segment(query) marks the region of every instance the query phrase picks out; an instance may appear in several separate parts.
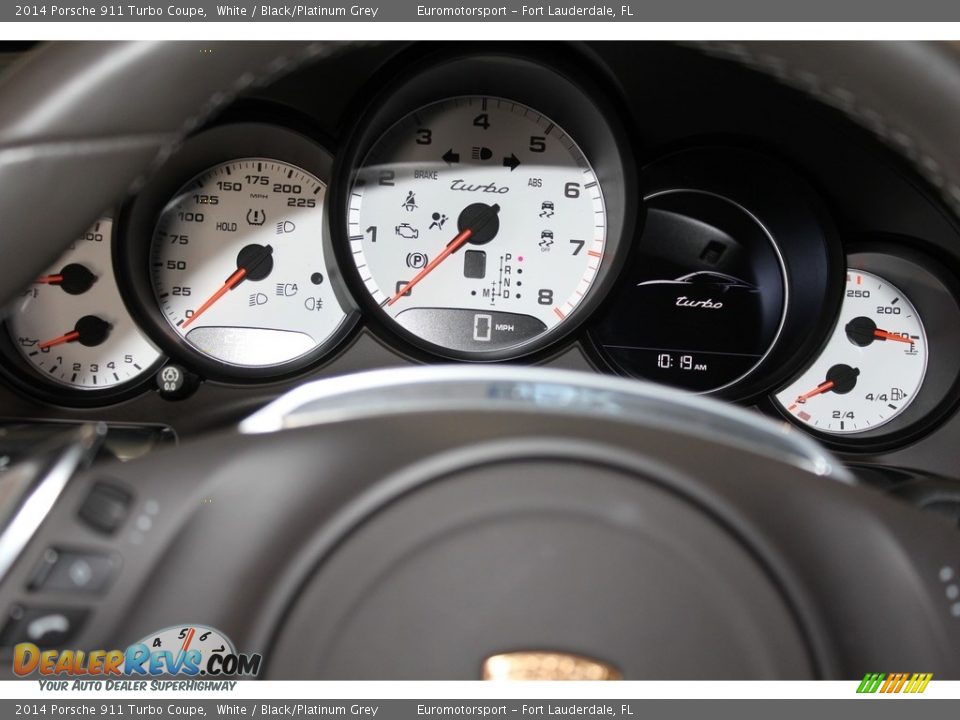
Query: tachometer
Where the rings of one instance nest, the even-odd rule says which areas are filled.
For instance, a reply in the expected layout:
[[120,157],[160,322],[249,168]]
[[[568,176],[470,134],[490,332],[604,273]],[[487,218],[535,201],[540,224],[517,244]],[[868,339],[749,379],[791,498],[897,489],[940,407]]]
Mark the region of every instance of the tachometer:
[[45,382],[94,395],[124,387],[141,380],[159,361],[160,353],[144,336],[126,311],[116,286],[111,260],[111,218],[101,218],[68,248],[62,257],[23,292],[7,323],[14,345],[22,356]]
[[399,121],[371,149],[352,178],[348,215],[350,251],[361,281],[382,312],[409,335],[437,352],[470,357],[529,350],[546,334],[566,321],[591,291],[605,255],[607,224],[603,193],[598,177],[575,141],[550,118],[522,104],[496,97],[472,96],[449,99],[423,107]]

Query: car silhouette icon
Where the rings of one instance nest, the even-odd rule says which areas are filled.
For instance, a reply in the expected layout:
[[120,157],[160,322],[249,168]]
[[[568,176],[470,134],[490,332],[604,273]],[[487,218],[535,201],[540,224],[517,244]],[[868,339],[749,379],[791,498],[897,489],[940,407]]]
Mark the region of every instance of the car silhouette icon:
[[734,276],[712,271],[697,271],[672,279],[651,280],[638,283],[636,287],[647,286],[664,286],[689,285],[702,287],[707,286],[725,292],[732,290],[741,290],[749,292],[757,292],[758,288],[754,285]]
[[402,223],[394,228],[396,235],[406,239],[417,239],[419,236],[419,230],[408,223]]

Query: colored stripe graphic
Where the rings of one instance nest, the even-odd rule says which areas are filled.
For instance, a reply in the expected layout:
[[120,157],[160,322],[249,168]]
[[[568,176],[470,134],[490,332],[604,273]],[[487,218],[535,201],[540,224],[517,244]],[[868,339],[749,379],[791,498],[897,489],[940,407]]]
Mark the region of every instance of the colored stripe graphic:
[[867,673],[863,678],[856,692],[862,694],[896,694],[901,693],[916,694],[923,693],[933,676],[932,673]]

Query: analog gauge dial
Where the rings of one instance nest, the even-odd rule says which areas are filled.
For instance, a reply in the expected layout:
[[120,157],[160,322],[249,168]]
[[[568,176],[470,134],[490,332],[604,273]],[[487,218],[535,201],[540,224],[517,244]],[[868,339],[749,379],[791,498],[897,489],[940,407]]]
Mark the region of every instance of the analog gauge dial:
[[375,142],[351,178],[347,220],[349,249],[360,281],[390,326],[423,348],[450,357],[481,359],[520,355],[541,347],[564,326],[592,290],[604,260],[607,226],[604,196],[594,170],[574,140],[549,118],[526,106],[497,97],[471,96],[436,102],[404,117]]
[[821,354],[803,374],[776,395],[776,400],[791,417],[817,431],[833,434],[857,434],[884,425],[906,410],[916,397],[924,380],[928,360],[927,339],[922,321],[909,299],[896,287],[878,275],[850,268],[847,273],[845,294],[836,328]]
[[111,236],[112,220],[103,217],[70,246],[63,256],[27,289],[15,305],[8,322],[13,344],[33,369],[48,382],[82,391],[103,391],[133,383],[150,371],[160,361],[160,353],[144,336],[127,313],[114,280],[111,257]]
[[153,235],[150,257],[152,285],[156,301],[169,327],[192,350],[221,364],[249,368],[275,368],[307,356],[327,344],[344,324],[347,315],[332,290],[323,245],[325,184],[311,173],[284,161],[253,157],[216,164],[187,183],[163,209]]

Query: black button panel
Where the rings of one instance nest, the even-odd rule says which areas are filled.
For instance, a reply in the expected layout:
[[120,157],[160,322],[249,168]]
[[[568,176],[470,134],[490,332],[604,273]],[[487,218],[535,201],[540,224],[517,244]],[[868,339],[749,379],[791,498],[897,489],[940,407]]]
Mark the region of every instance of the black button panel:
[[99,593],[106,589],[112,581],[120,565],[119,556],[113,553],[65,550],[50,548],[45,551],[44,556],[30,583],[30,590]]
[[101,482],[94,485],[81,506],[78,513],[82,521],[95,530],[107,534],[112,534],[120,527],[126,518],[133,498],[131,493],[115,485]]

